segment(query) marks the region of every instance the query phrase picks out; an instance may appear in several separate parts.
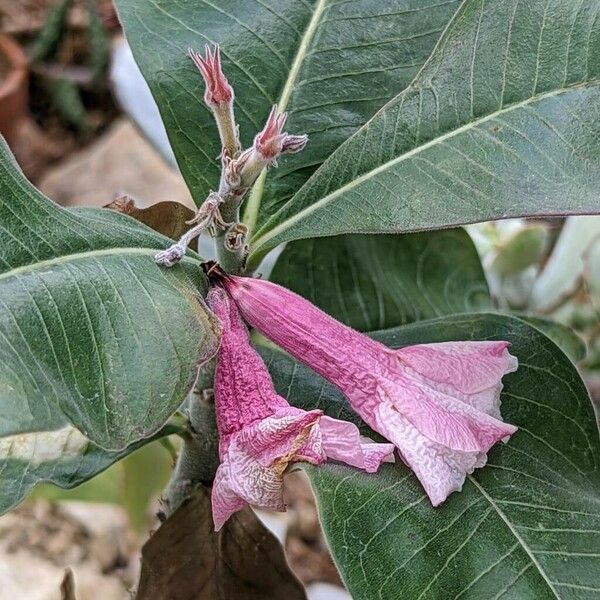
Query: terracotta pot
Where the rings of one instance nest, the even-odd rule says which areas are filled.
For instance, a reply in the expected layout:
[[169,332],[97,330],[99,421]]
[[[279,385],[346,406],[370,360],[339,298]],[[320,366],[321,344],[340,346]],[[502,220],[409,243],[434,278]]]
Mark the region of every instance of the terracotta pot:
[[7,140],[10,145],[14,140],[17,127],[27,114],[28,90],[28,76],[27,59],[21,47],[9,36],[0,33],[0,132]]

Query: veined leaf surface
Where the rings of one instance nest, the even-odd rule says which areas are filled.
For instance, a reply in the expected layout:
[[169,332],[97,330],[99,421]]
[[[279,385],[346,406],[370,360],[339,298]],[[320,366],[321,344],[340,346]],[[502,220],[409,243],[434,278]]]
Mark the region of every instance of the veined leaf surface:
[[252,229],[265,213],[271,214],[296,191],[321,162],[390,98],[405,88],[428,57],[441,33],[460,3],[456,0],[362,0],[347,2],[328,0],[227,0],[218,2],[158,0],[143,3],[136,0],[117,0],[116,4],[129,43],[159,107],[179,166],[196,202],[201,203],[218,182],[220,145],[212,115],[203,103],[204,83],[186,53],[189,46],[202,52],[204,44],[220,43],[224,71],[235,89],[235,111],[244,145],[249,145],[266,120],[271,105],[275,103],[289,114],[286,131],[309,134],[310,141],[304,152],[281,159],[279,168],[270,172],[257,183],[245,210],[245,220]]
[[70,422],[97,445],[117,451],[158,431],[183,401],[194,382],[197,365],[216,351],[216,325],[199,295],[206,284],[194,254],[173,270],[158,267],[152,259],[157,250],[167,247],[171,241],[130,218],[105,209],[62,209],[39,193],[19,171],[4,144],[0,150],[0,388],[0,436],[58,429]]
[[393,99],[344,144],[318,170],[297,193],[254,232],[252,264],[277,244],[295,239],[355,232],[368,233],[401,232],[450,227],[467,223],[525,215],[545,215],[600,212],[600,33],[599,4],[594,0],[464,0],[426,64],[408,88]]
[[491,308],[488,287],[476,249],[465,230],[452,230],[401,235],[350,235],[327,238],[301,240],[288,244],[279,257],[269,278],[306,298],[334,317],[361,331],[373,331],[447,314],[478,311]]

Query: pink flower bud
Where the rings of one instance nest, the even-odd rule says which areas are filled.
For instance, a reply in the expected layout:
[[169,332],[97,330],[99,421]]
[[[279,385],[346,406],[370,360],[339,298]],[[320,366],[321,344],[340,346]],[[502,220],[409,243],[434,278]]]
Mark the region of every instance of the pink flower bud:
[[200,72],[204,80],[206,87],[204,98],[207,105],[213,109],[221,105],[232,103],[234,92],[221,68],[219,44],[215,44],[213,52],[208,45],[205,45],[205,58],[191,49],[187,50],[189,55]]
[[501,421],[500,408],[501,377],[517,368],[517,359],[508,354],[508,342],[454,342],[418,345],[393,350],[337,321],[302,298],[286,289],[267,281],[220,274],[223,284],[248,322],[294,357],[307,365],[339,388],[365,422],[396,445],[403,459],[418,477],[434,506],[444,501],[451,492],[461,489],[467,473],[485,464],[488,451],[496,442],[507,439],[517,428]]
[[327,458],[341,461],[373,473],[393,452],[393,445],[361,442],[356,425],[327,417],[319,410],[305,411],[291,406],[275,392],[270,376],[261,358],[250,344],[247,330],[240,317],[237,308],[221,287],[215,287],[208,293],[208,303],[222,324],[222,334],[215,375],[215,402],[221,463],[215,477],[212,493],[213,517],[216,531],[220,529],[229,516],[249,504],[257,507],[285,511],[282,484],[284,472],[289,464],[300,461],[319,464]]
[[295,135],[285,134],[282,146],[282,153],[296,153],[304,149],[308,141],[308,137],[306,134],[300,135]]
[[262,131],[255,136],[253,147],[261,155],[264,160],[273,161],[282,153],[294,153],[303,149],[308,141],[308,136],[304,135],[291,135],[283,132],[283,128],[287,119],[287,112],[279,113],[277,105],[273,105],[265,126]]
[[304,148],[308,140],[308,135],[291,135],[282,131],[287,118],[287,114],[278,112],[277,105],[273,105],[266,124],[262,131],[255,136],[253,146],[243,151],[235,160],[235,169],[240,175],[240,185],[244,188],[251,187],[265,168],[276,165],[277,158],[282,154],[298,152]]

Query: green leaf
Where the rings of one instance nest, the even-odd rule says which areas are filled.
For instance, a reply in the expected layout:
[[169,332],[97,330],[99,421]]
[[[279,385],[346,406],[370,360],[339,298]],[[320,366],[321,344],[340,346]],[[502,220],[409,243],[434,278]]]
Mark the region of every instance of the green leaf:
[[385,0],[349,3],[330,0],[270,0],[199,2],[116,0],[120,18],[137,62],[148,83],[161,112],[179,166],[196,202],[202,202],[210,189],[215,189],[219,176],[218,156],[220,147],[212,116],[202,101],[204,83],[186,54],[188,46],[201,51],[205,43],[220,43],[224,70],[236,91],[235,108],[243,143],[248,145],[263,125],[273,102],[289,113],[288,132],[309,133],[310,143],[304,151],[281,161],[281,166],[256,186],[244,218],[252,228],[262,203],[271,214],[285,198],[289,198],[324,159],[388,100],[408,84],[429,55],[443,29],[458,6],[459,1]]
[[193,384],[198,363],[214,353],[216,342],[214,321],[203,304],[199,292],[206,286],[195,256],[188,257],[179,268],[163,269],[154,264],[153,255],[171,241],[127,217],[108,210],[62,209],[43,196],[22,176],[4,144],[0,149],[0,393],[0,436],[33,431],[50,431],[71,423],[96,444],[117,451],[158,431],[183,400]]
[[3,514],[21,502],[36,485],[43,482],[49,482],[59,487],[68,489],[73,488],[97,475],[119,460],[152,440],[178,432],[179,428],[169,424],[151,438],[136,443],[121,451],[111,452],[104,450],[93,444],[74,427],[67,425],[59,430],[20,434],[0,439],[0,514]]
[[322,166],[301,189],[254,234],[252,264],[277,244],[295,239],[350,233],[404,232],[525,215],[597,213],[600,188],[600,28],[597,0],[495,0],[465,0],[444,32],[429,60],[408,88],[388,104],[344,144]]
[[586,356],[587,352],[586,345],[583,339],[569,327],[561,323],[535,315],[523,314],[517,313],[517,316],[542,332],[558,345],[569,358],[575,363],[582,361]]
[[446,314],[477,311],[491,308],[487,285],[477,252],[470,238],[463,229],[402,235],[352,235],[298,241],[288,244],[277,261],[269,279],[300,294],[336,318],[361,331],[373,331]]
[[[337,565],[353,598],[456,598],[477,600],[502,597],[523,600],[597,598],[600,562],[600,444],[592,407],[583,383],[574,366],[551,340],[525,322],[508,316],[483,314],[446,317],[381,332],[375,337],[392,347],[410,344],[456,340],[502,339],[512,341],[511,351],[520,359],[519,371],[505,377],[502,410],[504,418],[520,428],[506,445],[500,444],[489,453],[487,466],[470,475],[461,493],[454,493],[440,508],[432,508],[415,477],[398,459],[395,465],[386,465],[374,476],[332,462],[318,468],[307,467],[317,499],[321,521]],[[333,416],[345,415],[348,406],[340,393],[309,370],[279,352],[265,351],[278,390],[302,408],[321,407]]]

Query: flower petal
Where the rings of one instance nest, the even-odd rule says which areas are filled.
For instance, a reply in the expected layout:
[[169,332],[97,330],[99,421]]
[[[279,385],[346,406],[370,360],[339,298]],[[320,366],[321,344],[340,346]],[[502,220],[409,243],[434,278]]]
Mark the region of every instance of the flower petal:
[[376,472],[382,462],[393,456],[394,448],[393,444],[366,442],[361,441],[360,433],[357,427],[352,423],[331,418],[326,415],[320,418],[319,427],[321,433],[323,449],[327,458],[343,462],[355,467],[363,469],[369,473]]
[[[289,407],[289,410],[283,410],[250,426],[231,436],[229,445],[216,474],[212,492],[213,508],[213,519],[217,531],[232,514],[247,504],[261,508],[279,511],[285,510],[283,499],[283,474],[289,464],[305,458],[298,453],[308,439],[310,430],[318,421],[322,413],[318,411],[307,412]],[[322,456],[320,462],[326,457]]]
[[389,403],[382,403],[377,407],[374,417],[376,424],[375,428],[397,446],[404,462],[413,470],[426,492],[433,506],[439,506],[452,492],[461,490],[467,474],[472,473],[474,469],[483,466],[486,461],[486,454],[479,452],[464,452],[450,449],[431,440],[420,432]]
[[215,531],[219,531],[227,520],[236,512],[244,508],[248,503],[239,495],[235,491],[231,481],[230,470],[227,466],[221,464],[217,470],[213,484],[211,495],[211,500],[213,519]]
[[451,449],[467,452],[485,452],[493,445],[516,431],[515,427],[492,417],[470,405],[429,386],[421,380],[417,380],[404,373],[391,382],[383,384],[378,392],[382,403],[393,405],[404,418],[430,439]]
[[287,407],[277,411],[270,417],[263,419],[252,426],[246,427],[236,435],[235,440],[238,448],[243,448],[244,452],[264,466],[270,466],[274,461],[282,459],[288,455],[295,456],[308,439],[310,428],[318,423],[322,414],[321,410],[304,411],[287,405]]
[[428,384],[447,394],[452,395],[500,420],[500,393],[502,389],[501,379],[506,374],[517,370],[518,360],[508,352],[509,343],[504,341],[485,342],[451,342],[415,345],[406,347],[397,351],[397,356],[407,365],[428,380]]

